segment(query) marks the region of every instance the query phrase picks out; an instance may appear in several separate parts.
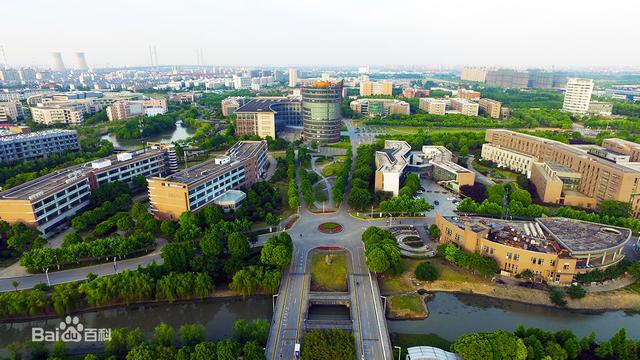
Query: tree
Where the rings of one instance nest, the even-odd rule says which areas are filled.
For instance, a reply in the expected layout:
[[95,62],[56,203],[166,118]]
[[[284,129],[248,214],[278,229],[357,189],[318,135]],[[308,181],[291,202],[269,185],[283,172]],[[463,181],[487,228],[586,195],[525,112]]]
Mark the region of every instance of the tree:
[[451,350],[459,355],[466,360],[484,360],[488,359],[503,360],[523,360],[527,359],[527,349],[524,344],[523,340],[511,333],[502,330],[498,330],[492,333],[476,333],[464,335],[456,340],[456,342],[451,346]]
[[350,194],[349,193],[348,203],[350,207],[360,210],[364,209],[370,205],[372,201],[372,197],[369,191],[365,189],[357,187],[353,187]]
[[386,272],[390,267],[390,263],[385,253],[381,248],[375,248],[370,251],[366,257],[366,264],[369,270],[378,273]]
[[268,265],[272,265],[282,269],[288,267],[291,261],[293,250],[293,244],[291,238],[288,233],[284,232],[283,233],[270,237],[261,250],[261,263]]
[[582,298],[586,295],[586,291],[582,286],[578,285],[571,285],[565,289],[566,293],[573,299],[578,299]]
[[174,328],[167,324],[163,322],[155,327],[154,332],[154,337],[157,344],[164,346],[174,346],[175,342],[175,332]]
[[175,234],[176,228],[175,224],[171,221],[167,220],[163,220],[160,225],[160,230],[163,235],[169,240],[173,239],[173,238]]
[[199,246],[201,250],[205,257],[211,261],[213,260],[217,260],[223,250],[222,234],[214,231],[208,230],[200,241]]
[[352,333],[347,331],[336,329],[328,330],[311,330],[306,333],[303,342],[301,360],[326,360],[351,359],[355,359],[355,341]]
[[606,215],[614,217],[623,217],[625,218],[630,216],[631,212],[631,203],[627,202],[623,202],[614,200],[605,200],[600,202],[598,206],[598,213],[601,215]]
[[555,287],[550,287],[548,290],[550,300],[555,304],[562,307],[566,306],[566,301],[564,298],[564,292],[561,290]]
[[192,241],[198,236],[200,229],[197,216],[191,211],[186,211],[181,214],[179,220],[179,227],[175,235],[176,240],[181,242],[186,241]]
[[240,351],[240,345],[235,340],[231,339],[227,339],[218,343],[217,349],[218,353],[218,360],[235,360],[238,358]]
[[164,261],[164,265],[171,271],[179,272],[183,272],[188,271],[189,267],[190,261],[194,256],[192,245],[188,243],[171,243],[163,246],[161,255]]
[[242,351],[243,355],[243,360],[266,360],[265,354],[263,349],[260,345],[255,342],[247,342],[244,346]]
[[270,226],[278,226],[280,222],[280,218],[272,213],[268,213],[265,218],[265,222]]
[[183,324],[179,329],[179,334],[180,340],[183,346],[195,346],[205,340],[204,334],[205,330],[204,326],[200,324]]
[[430,262],[426,261],[421,263],[416,267],[415,274],[417,279],[424,281],[436,281],[439,275],[438,271]]
[[429,233],[432,239],[437,240],[439,239],[441,235],[441,231],[440,230],[436,224],[432,224],[429,228]]
[[250,245],[247,237],[242,234],[243,233],[235,232],[230,234],[227,240],[227,244],[230,255],[234,258],[239,259],[244,259],[249,255],[250,251]]
[[215,205],[211,205],[205,207],[200,210],[199,215],[199,221],[201,226],[205,228],[216,224],[223,219],[223,211],[219,206]]
[[217,359],[217,347],[215,343],[209,341],[205,341],[196,345],[191,355],[190,360],[202,360]]

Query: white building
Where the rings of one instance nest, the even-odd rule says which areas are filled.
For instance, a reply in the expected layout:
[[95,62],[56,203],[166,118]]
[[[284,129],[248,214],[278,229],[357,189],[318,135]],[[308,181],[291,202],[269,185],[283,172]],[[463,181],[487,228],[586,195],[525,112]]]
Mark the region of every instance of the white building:
[[500,167],[507,168],[526,175],[530,178],[532,165],[536,159],[532,156],[508,149],[504,149],[499,146],[488,143],[482,145],[481,156],[482,159],[492,161]]
[[0,102],[0,122],[5,122],[11,120],[15,121],[15,120],[24,118],[24,114],[23,109],[21,102],[17,101],[11,101],[7,102]]
[[82,123],[84,119],[83,113],[72,108],[65,107],[61,108],[57,107],[50,107],[46,106],[44,107],[32,107],[31,110],[32,117],[34,122],[48,125],[55,124],[69,124],[73,125]]
[[247,76],[242,76],[234,75],[233,78],[233,84],[235,89],[243,89],[250,88],[252,83],[251,81],[251,77]]
[[376,167],[375,178],[375,190],[380,191],[389,192],[396,196],[398,195],[402,178],[404,174],[404,171],[408,164],[408,158],[410,155],[411,147],[406,141],[390,140],[385,140],[385,148],[380,151],[376,151],[375,156],[375,163]]
[[419,103],[419,108],[425,111],[430,114],[445,115],[447,106],[449,102],[448,100],[431,98],[420,98]]
[[293,68],[290,68],[288,72],[289,74],[289,87],[296,87],[298,79],[297,69]]
[[588,111],[594,84],[592,79],[576,78],[569,78],[567,82],[562,110],[576,114],[586,114]]

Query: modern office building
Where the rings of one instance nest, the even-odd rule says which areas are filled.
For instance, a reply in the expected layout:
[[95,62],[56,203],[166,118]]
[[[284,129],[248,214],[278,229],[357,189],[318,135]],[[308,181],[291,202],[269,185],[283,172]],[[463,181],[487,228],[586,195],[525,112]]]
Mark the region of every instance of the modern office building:
[[477,91],[460,88],[458,91],[457,96],[460,98],[468,100],[476,101],[480,99],[481,94]]
[[340,141],[341,112],[343,82],[318,81],[310,85],[305,85],[301,87],[303,119],[303,135],[306,142],[310,143],[312,142],[320,144],[334,143]]
[[486,84],[490,86],[500,87],[505,88],[509,88],[524,89],[528,87],[529,78],[529,74],[527,72],[510,69],[493,69],[487,71],[486,78]]
[[575,114],[580,114],[582,115],[587,114],[588,111],[594,84],[592,79],[576,78],[569,78],[567,82],[564,98],[562,110],[568,112]]
[[612,115],[613,105],[614,104],[606,102],[600,101],[591,101],[588,106],[587,115],[592,116],[602,116],[607,117]]
[[466,81],[485,82],[487,74],[487,69],[483,67],[464,67],[461,72],[461,77],[460,75],[461,80]]
[[228,191],[249,187],[264,177],[267,165],[267,141],[243,141],[239,142],[229,149],[225,155],[194,166],[165,177],[147,177],[151,210],[158,219],[177,220],[184,211],[197,211],[203,207],[212,204]]
[[419,109],[423,110],[430,114],[445,115],[449,101],[444,99],[426,98],[420,98],[419,103]]
[[479,100],[479,107],[483,113],[493,118],[497,119],[501,118],[501,103],[495,100],[487,98],[483,98]]
[[221,109],[223,116],[227,117],[231,115],[239,108],[245,104],[246,98],[244,97],[227,97],[221,101]]
[[462,98],[450,98],[450,105],[453,111],[457,112],[464,115],[471,116],[478,116],[479,104]]
[[501,166],[528,174],[541,200],[550,203],[588,208],[595,208],[602,200],[613,200],[630,203],[635,217],[640,215],[640,165],[638,153],[640,145],[617,139],[605,139],[602,146],[592,145],[571,145],[548,139],[501,129],[487,129],[486,140],[489,144],[483,144],[482,158],[492,161]]
[[22,105],[20,101],[10,101],[6,102],[0,102],[0,122],[15,121],[24,119],[24,114]]
[[17,186],[0,193],[0,219],[12,223],[21,222],[42,232],[45,239],[60,230],[68,220],[87,207],[90,203],[91,192],[103,184],[114,181],[121,181],[129,183],[137,176],[163,176],[167,174],[169,168],[168,159],[168,152],[175,151],[171,145],[167,146],[145,149],[127,153],[123,153],[91,162],[62,169]]
[[411,147],[407,142],[396,140],[385,140],[385,148],[380,151],[376,151],[375,156],[375,167],[376,165],[374,188],[376,192],[379,191],[389,192],[396,196],[399,194],[399,190],[406,175],[405,170],[409,163]]
[[385,95],[389,95],[389,96],[393,95],[393,83],[389,81],[374,82],[366,80],[360,82],[360,96]]
[[371,117],[378,116],[382,117],[395,114],[410,115],[410,106],[407,102],[395,99],[358,99],[350,102],[350,107],[353,111],[363,115]]
[[248,101],[234,112],[236,115],[235,130],[237,135],[248,135],[252,136],[256,135],[265,138],[269,136],[275,140],[277,131],[289,126],[302,126],[303,120],[301,99],[297,97],[261,97],[252,99]]
[[30,160],[45,157],[51,154],[69,151],[76,151],[80,150],[80,146],[78,134],[76,130],[60,130],[56,129],[34,132],[30,132],[28,128],[12,128],[0,131],[0,162],[7,163]]
[[435,223],[441,231],[440,243],[454,243],[466,252],[478,252],[485,256],[495,259],[500,267],[502,276],[518,275],[529,269],[536,277],[555,284],[572,284],[575,274],[588,272],[597,269],[603,270],[620,262],[625,257],[624,246],[631,237],[632,233],[630,229],[564,218],[548,217],[525,221],[502,220],[472,216],[443,216],[437,213]]
[[288,75],[289,87],[295,87],[297,86],[298,78],[298,74],[297,69],[293,68],[290,68],[288,71]]
[[124,120],[143,115],[152,116],[166,113],[168,109],[168,103],[166,98],[151,98],[143,100],[124,100],[115,102],[106,109],[107,115],[110,121],[119,120]]
[[33,121],[37,123],[49,125],[57,124],[80,125],[84,120],[83,112],[74,109],[70,107],[46,106],[39,106],[30,108]]

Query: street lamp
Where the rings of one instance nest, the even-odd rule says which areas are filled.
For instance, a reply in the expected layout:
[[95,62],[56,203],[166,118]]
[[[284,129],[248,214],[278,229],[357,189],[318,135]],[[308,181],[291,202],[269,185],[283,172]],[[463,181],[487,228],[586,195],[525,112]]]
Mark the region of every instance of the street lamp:
[[49,287],[51,286],[50,279],[48,274],[49,270],[49,268],[46,268],[45,270],[46,280],[47,278],[47,283]]
[[398,354],[398,360],[401,360],[401,347],[399,346],[394,346],[394,348],[398,349],[399,353]]

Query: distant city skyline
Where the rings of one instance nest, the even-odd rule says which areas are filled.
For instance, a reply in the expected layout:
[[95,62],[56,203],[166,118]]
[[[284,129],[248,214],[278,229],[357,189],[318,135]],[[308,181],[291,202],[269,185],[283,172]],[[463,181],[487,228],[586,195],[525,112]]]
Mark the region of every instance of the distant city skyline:
[[149,46],[155,46],[159,65],[180,65],[191,64],[253,66],[333,66],[438,65],[458,66],[467,65],[510,66],[516,67],[599,68],[640,67],[640,48],[630,40],[640,5],[622,0],[609,0],[606,12],[599,1],[568,2],[545,0],[527,3],[493,0],[474,2],[459,0],[437,3],[415,0],[396,3],[381,0],[357,1],[326,0],[321,3],[289,0],[245,0],[215,3],[202,0],[170,1],[133,1],[115,0],[101,4],[75,0],[56,2],[37,0],[10,0],[3,3],[3,12],[13,15],[4,19],[2,28],[7,36],[0,39],[10,66],[50,66],[51,52],[60,52],[67,67],[74,63],[74,53],[84,51],[89,67],[132,66],[147,66],[151,64]]

